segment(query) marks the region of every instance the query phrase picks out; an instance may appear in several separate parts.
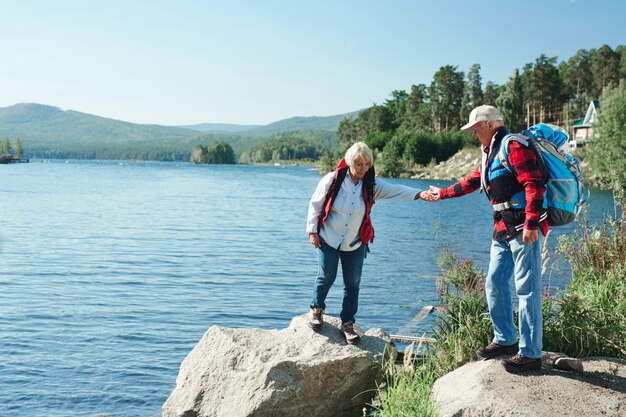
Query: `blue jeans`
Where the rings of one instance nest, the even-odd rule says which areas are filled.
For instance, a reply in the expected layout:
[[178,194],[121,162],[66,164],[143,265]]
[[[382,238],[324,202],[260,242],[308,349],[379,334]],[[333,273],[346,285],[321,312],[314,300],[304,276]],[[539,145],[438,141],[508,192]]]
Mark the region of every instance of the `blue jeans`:
[[363,244],[357,249],[353,251],[341,251],[331,247],[322,240],[321,247],[317,249],[318,259],[318,273],[315,282],[313,300],[311,304],[311,308],[316,307],[326,309],[325,300],[332,285],[336,279],[339,261],[341,260],[343,280],[344,282],[344,292],[342,308],[340,315],[342,323],[350,321],[355,322],[355,315],[358,309],[358,301],[362,268],[366,252],[366,248]]
[[542,349],[542,306],[541,251],[543,236],[539,230],[539,239],[531,244],[524,243],[521,234],[510,240],[502,242],[492,241],[489,269],[486,280],[486,296],[494,331],[494,342],[501,345],[511,345],[517,341],[517,332],[514,323],[512,297],[510,284],[513,277],[516,294],[518,298],[519,318],[519,353],[526,357],[533,358],[540,358]]

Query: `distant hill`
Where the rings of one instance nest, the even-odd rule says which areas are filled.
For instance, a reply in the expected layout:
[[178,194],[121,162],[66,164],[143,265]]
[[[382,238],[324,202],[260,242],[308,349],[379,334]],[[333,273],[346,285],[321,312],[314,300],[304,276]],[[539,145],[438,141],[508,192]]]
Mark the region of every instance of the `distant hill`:
[[287,132],[316,130],[331,131],[335,132],[337,129],[341,120],[345,117],[355,118],[358,115],[359,111],[331,116],[294,117],[274,122],[267,125],[245,125],[227,124],[205,123],[193,125],[179,126],[180,127],[203,132],[218,133],[232,133],[246,136],[257,137],[266,137],[277,134]]
[[157,125],[148,125],[136,124],[92,115],[70,110],[65,111],[52,106],[30,103],[22,103],[0,109],[0,136],[18,137],[30,145],[64,144],[107,143],[122,143],[179,138],[192,135],[196,132],[189,129]]
[[236,133],[244,131],[258,128],[264,125],[243,125],[231,124],[209,123],[200,123],[202,124],[189,125],[177,126],[177,127],[189,129],[201,132],[224,133]]
[[262,136],[269,136],[279,133],[306,130],[311,130],[336,131],[341,120],[345,117],[355,118],[360,111],[356,111],[349,113],[323,117],[319,116],[303,117],[294,117],[278,121],[267,125],[243,131],[237,133],[255,137]]
[[284,133],[331,145],[335,141],[334,134],[343,116],[354,117],[358,112],[326,117],[296,117],[272,123],[265,126],[217,124],[203,124],[184,127],[165,126],[153,124],[138,124],[111,119],[70,110],[63,110],[57,107],[32,103],[22,103],[0,109],[0,137],[18,138],[22,140],[26,157],[42,158],[130,159],[183,160],[188,159],[193,146],[221,141],[231,144],[237,154],[261,142],[264,138]]

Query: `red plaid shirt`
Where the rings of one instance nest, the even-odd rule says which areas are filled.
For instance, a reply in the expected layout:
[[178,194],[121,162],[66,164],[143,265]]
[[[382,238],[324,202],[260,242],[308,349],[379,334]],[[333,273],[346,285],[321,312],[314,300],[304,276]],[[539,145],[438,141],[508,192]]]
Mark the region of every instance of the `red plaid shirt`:
[[[516,141],[510,141],[508,159],[512,168],[517,174],[517,179],[524,188],[527,203],[525,211],[524,229],[535,230],[539,227],[545,236],[548,230],[548,224],[547,220],[539,222],[544,199],[545,186],[542,180],[536,157],[532,150]],[[471,174],[448,187],[440,190],[440,199],[459,197],[470,193],[480,188],[481,184],[480,163]],[[494,238],[505,235],[507,239],[515,236],[507,234],[507,229],[503,220],[500,218],[494,221]],[[502,127],[495,135],[504,137],[506,132]],[[488,155],[489,147],[483,147],[482,151]],[[491,200],[491,204],[496,204],[495,200]],[[498,145],[494,151],[498,152]],[[488,191],[491,185],[487,185]]]

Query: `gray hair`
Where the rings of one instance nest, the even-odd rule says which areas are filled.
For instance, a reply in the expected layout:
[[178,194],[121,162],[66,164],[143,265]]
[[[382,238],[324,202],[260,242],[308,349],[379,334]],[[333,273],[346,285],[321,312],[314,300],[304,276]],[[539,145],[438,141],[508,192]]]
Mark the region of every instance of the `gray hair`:
[[352,167],[356,159],[362,158],[364,161],[368,161],[370,166],[373,165],[373,155],[371,150],[368,145],[363,142],[356,142],[346,151],[345,158],[347,164]]

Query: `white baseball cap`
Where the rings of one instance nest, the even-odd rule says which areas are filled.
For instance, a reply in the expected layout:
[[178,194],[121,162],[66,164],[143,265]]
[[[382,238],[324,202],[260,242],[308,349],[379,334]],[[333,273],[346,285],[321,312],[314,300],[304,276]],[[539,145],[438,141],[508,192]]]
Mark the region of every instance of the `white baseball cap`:
[[496,108],[492,106],[488,105],[482,105],[477,107],[472,110],[469,116],[469,122],[462,127],[461,126],[461,130],[467,130],[474,126],[476,123],[484,121],[500,121],[504,119],[500,111]]

